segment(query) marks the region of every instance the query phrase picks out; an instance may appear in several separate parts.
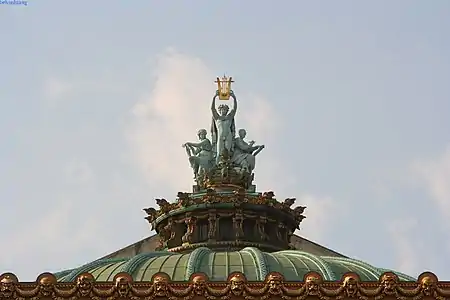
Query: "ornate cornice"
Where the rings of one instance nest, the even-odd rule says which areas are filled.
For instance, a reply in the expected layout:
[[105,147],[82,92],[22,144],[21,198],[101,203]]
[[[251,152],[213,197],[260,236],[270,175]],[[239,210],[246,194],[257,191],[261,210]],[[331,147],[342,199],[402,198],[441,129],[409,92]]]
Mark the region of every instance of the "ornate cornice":
[[191,276],[189,282],[171,282],[170,277],[164,273],[155,274],[150,282],[134,282],[131,276],[126,273],[120,273],[115,276],[112,282],[96,282],[92,274],[86,273],[80,274],[73,283],[58,283],[55,275],[48,273],[41,274],[34,283],[26,282],[19,282],[15,274],[7,273],[0,275],[0,299],[7,300],[69,299],[73,300],[77,299],[112,300],[116,299],[151,300],[162,297],[172,300],[209,299],[207,300],[220,299],[224,300],[235,299],[251,300],[264,299],[302,300],[308,298],[312,298],[324,300],[338,300],[346,298],[351,298],[361,300],[379,300],[383,299],[412,300],[431,299],[444,300],[450,298],[450,282],[440,282],[434,274],[427,272],[420,275],[416,282],[400,282],[398,276],[391,272],[384,273],[377,282],[361,282],[357,274],[353,273],[346,273],[339,282],[327,282],[323,280],[320,274],[313,272],[307,273],[301,281],[293,282],[285,282],[282,274],[272,272],[267,275],[264,282],[247,282],[244,273],[231,273],[226,282],[209,281],[206,275],[201,273],[196,273]]
[[[178,252],[205,246],[224,249],[239,249],[238,244],[243,247],[251,246],[256,247],[269,245],[261,248],[268,251],[276,251],[290,248],[289,241],[294,231],[299,228],[300,224],[305,217],[303,213],[306,207],[302,206],[292,207],[296,199],[288,198],[281,202],[277,201],[272,191],[261,193],[250,192],[244,189],[231,185],[220,185],[200,193],[178,193],[176,201],[171,203],[165,199],[155,199],[159,209],[151,208],[143,209],[147,214],[146,219],[156,231],[160,238],[160,242],[157,250],[167,249],[172,252]],[[253,233],[245,236],[244,231]],[[199,228],[205,230],[206,225],[206,231],[202,233]],[[234,236],[226,236],[225,232]],[[268,231],[269,226],[274,226]]]
[[231,193],[224,194],[222,193],[218,193],[215,189],[211,188],[204,193],[200,195],[193,193],[188,193],[178,192],[176,201],[171,203],[165,199],[155,199],[156,203],[159,207],[159,209],[151,208],[145,208],[144,210],[147,214],[146,220],[155,227],[158,222],[168,215],[177,212],[181,212],[186,209],[191,208],[198,208],[202,205],[227,204],[232,204],[237,207],[243,204],[249,204],[263,206],[281,211],[291,216],[294,221],[299,225],[305,217],[303,213],[306,207],[302,206],[298,206],[293,209],[291,207],[295,202],[296,198],[288,198],[281,202],[277,201],[275,197],[274,192],[270,191],[262,193],[249,194],[243,188],[237,188]]

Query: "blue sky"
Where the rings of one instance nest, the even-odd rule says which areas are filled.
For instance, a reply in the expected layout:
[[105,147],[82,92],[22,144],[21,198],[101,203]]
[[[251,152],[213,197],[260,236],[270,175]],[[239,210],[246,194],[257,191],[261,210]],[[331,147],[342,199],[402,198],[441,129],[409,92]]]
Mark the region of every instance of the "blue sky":
[[78,1],[29,0],[28,6],[0,5],[0,32],[3,48],[0,58],[0,134],[2,141],[0,156],[1,241],[7,250],[0,258],[0,272],[13,271],[23,280],[34,280],[39,273],[76,267],[150,235],[142,209],[154,204],[154,198],[163,197],[174,200],[177,192],[190,190],[192,177],[181,143],[196,139],[197,128],[210,128],[209,102],[214,90],[213,78],[226,72],[236,80],[234,89],[239,101],[237,127],[248,128],[248,138],[267,145],[258,157],[255,178],[259,191],[274,190],[278,197],[297,197],[297,204],[307,205],[307,217],[299,234],[339,252],[368,262],[376,266],[395,269],[416,276],[427,269],[435,272],[440,279],[450,280],[450,138],[450,2],[445,0],[423,1],[288,1],[275,5],[275,1],[97,1],[84,4]]

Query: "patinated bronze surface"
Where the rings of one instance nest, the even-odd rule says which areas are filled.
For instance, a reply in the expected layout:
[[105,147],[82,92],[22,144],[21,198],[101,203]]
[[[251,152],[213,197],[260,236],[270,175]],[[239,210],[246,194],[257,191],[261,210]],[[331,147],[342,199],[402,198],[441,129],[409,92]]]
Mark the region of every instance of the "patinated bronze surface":
[[[202,196],[195,193],[179,193],[176,202],[170,203],[164,199],[156,199],[159,210],[151,208],[144,209],[148,216],[146,218],[159,235],[160,239],[158,250],[165,249],[172,252],[180,252],[206,246],[212,249],[238,250],[247,247],[256,247],[269,252],[278,251],[292,248],[289,243],[294,232],[305,217],[303,213],[306,207],[300,206],[293,209],[290,207],[295,203],[295,198],[289,198],[281,202],[277,201],[272,191],[261,193],[249,193],[241,187],[221,184],[222,186],[210,188]],[[222,193],[224,189],[228,193]]]
[[244,273],[231,273],[226,282],[210,282],[205,274],[199,273],[192,274],[190,282],[171,282],[170,277],[164,273],[155,274],[150,282],[133,282],[132,277],[126,273],[118,273],[112,282],[95,282],[94,277],[88,273],[80,274],[73,283],[57,283],[54,275],[49,273],[41,274],[34,283],[19,282],[15,274],[7,273],[0,275],[0,299],[4,300],[47,299],[93,299],[97,300],[130,299],[136,300],[169,299],[174,300],[211,299],[243,299],[247,300],[266,299],[278,299],[291,300],[314,299],[330,300],[347,299],[373,300],[389,299],[408,300],[433,299],[444,300],[450,298],[450,282],[439,282],[436,276],[429,272],[421,274],[416,282],[399,282],[398,277],[393,273],[386,273],[381,276],[378,282],[360,282],[358,275],[353,273],[346,273],[340,282],[324,282],[318,273],[310,272],[298,282],[285,282],[281,273],[269,273],[264,282],[247,282]]

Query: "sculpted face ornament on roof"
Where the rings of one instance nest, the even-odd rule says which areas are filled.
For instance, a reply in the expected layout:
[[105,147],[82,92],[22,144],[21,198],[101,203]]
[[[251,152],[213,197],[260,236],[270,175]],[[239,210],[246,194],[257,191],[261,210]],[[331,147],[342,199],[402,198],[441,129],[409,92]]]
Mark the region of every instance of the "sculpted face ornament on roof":
[[423,274],[419,278],[420,284],[420,288],[424,296],[431,297],[433,296],[436,297],[437,282],[438,282],[436,277],[435,275],[428,272]]
[[227,282],[210,282],[205,274],[194,274],[189,282],[172,282],[167,274],[161,273],[155,274],[151,282],[134,282],[128,273],[120,273],[116,275],[113,282],[96,282],[90,273],[82,273],[73,283],[55,283],[53,274],[45,273],[38,277],[35,283],[17,283],[15,276],[8,274],[0,275],[0,300],[33,300],[49,298],[61,300],[91,299],[95,300],[106,299],[110,300],[122,298],[137,300],[149,300],[161,297],[166,297],[172,300],[188,300],[200,295],[206,299],[247,299],[268,299],[274,296],[287,300],[301,300],[313,296],[326,300],[341,300],[345,298],[352,298],[361,300],[374,299],[378,300],[387,299],[392,296],[398,300],[419,300],[427,298],[439,300],[447,300],[450,296],[450,282],[439,282],[434,274],[427,272],[420,275],[416,282],[402,282],[396,281],[396,275],[390,272],[383,274],[378,282],[360,282],[357,274],[344,274],[341,281],[324,282],[320,274],[313,272],[306,274],[303,281],[289,282],[284,281],[281,274],[275,272],[268,274],[264,282],[248,282],[242,273],[232,273]]
[[167,274],[156,274],[153,279],[152,281],[155,295],[161,297],[167,296],[168,294],[168,286],[170,279]]
[[321,294],[320,286],[322,283],[322,279],[320,275],[320,274],[315,273],[311,273],[307,275],[306,276],[305,283],[306,291],[309,295],[313,295],[316,296],[320,294]]
[[383,293],[389,296],[397,294],[398,277],[396,274],[389,272],[387,273],[385,273],[381,278],[381,282],[383,289]]
[[230,277],[228,281],[229,281],[231,293],[235,296],[240,296],[244,293],[245,289],[246,279],[244,275],[240,273],[232,273]]
[[359,288],[359,277],[355,274],[346,274],[345,273],[344,278],[342,285],[342,289],[343,289],[346,296],[350,298],[354,298],[358,296]]
[[114,280],[115,284],[114,288],[117,293],[118,296],[122,298],[127,296],[129,293],[131,288],[131,284],[133,280],[131,276],[126,273],[122,272],[116,275]]
[[208,279],[206,275],[202,274],[194,274],[192,277],[192,288],[195,295],[201,296],[205,294],[207,287],[207,281]]
[[82,298],[87,297],[93,298],[95,294],[94,284],[95,280],[91,273],[83,273],[78,276],[76,280],[77,292],[78,296]]
[[40,280],[38,277],[38,282],[39,292],[42,297],[46,298],[50,297],[55,294],[54,289],[54,287],[57,281],[55,276],[49,273],[45,273],[40,276]]
[[282,294],[282,286],[284,279],[282,275],[278,273],[272,273],[267,276],[267,282],[269,290],[269,293],[273,295],[278,295]]
[[5,274],[1,276],[0,285],[0,292],[1,298],[9,298],[13,297],[16,290],[17,278],[11,274]]

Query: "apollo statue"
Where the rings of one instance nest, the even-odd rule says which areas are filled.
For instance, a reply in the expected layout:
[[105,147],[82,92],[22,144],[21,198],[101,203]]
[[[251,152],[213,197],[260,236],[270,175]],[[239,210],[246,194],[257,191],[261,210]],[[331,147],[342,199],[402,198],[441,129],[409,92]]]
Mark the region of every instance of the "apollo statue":
[[229,95],[233,98],[233,107],[230,112],[228,105],[224,104],[219,105],[218,109],[216,109],[216,98],[220,95],[218,90],[213,98],[211,106],[212,116],[211,132],[213,149],[216,160],[216,164],[218,164],[220,160],[220,157],[226,150],[230,156],[233,151],[233,146],[235,134],[235,117],[237,109],[237,101],[232,90]]
[[[187,142],[182,145],[185,149],[198,187],[205,188],[210,184],[214,184],[220,178],[221,182],[237,182],[248,188],[253,180],[253,171],[255,167],[255,157],[266,147],[263,145],[255,145],[254,141],[247,142],[245,139],[247,133],[245,129],[241,129],[236,133],[235,118],[238,106],[236,97],[234,93],[231,89],[232,78],[224,76],[222,79],[217,78],[218,88],[212,100],[211,107],[212,116],[211,129],[211,142],[207,136],[207,131],[204,129],[200,129],[197,134],[199,142]],[[225,104],[221,104],[216,108],[216,99],[225,100],[233,99],[233,103],[232,108]]]

